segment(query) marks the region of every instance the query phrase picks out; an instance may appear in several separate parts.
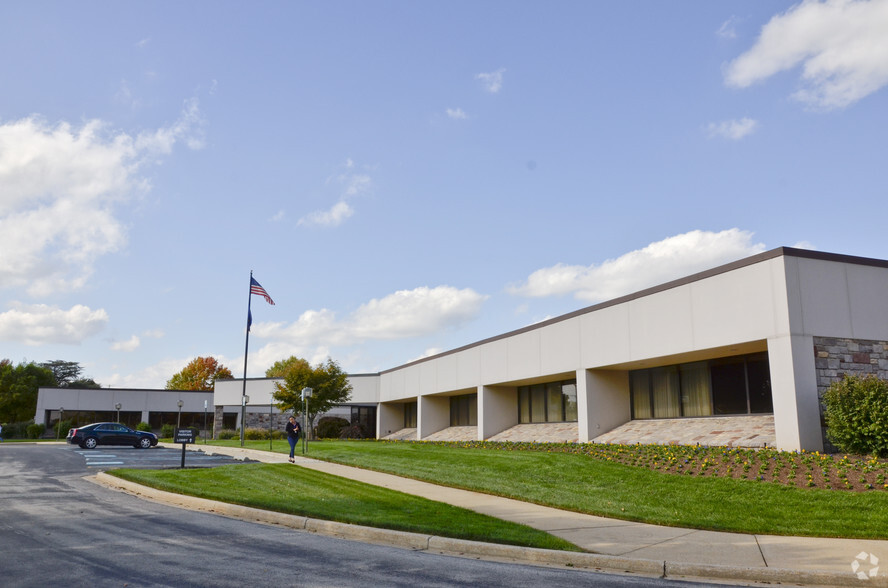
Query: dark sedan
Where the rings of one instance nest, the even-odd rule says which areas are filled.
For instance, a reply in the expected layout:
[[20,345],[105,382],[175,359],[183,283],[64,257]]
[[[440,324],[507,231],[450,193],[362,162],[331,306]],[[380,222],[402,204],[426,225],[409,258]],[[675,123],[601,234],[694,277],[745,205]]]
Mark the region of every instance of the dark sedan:
[[153,433],[134,430],[119,423],[95,423],[89,425],[70,429],[67,436],[67,441],[72,444],[76,444],[83,448],[92,449],[100,445],[130,445],[134,447],[147,449],[158,444],[158,437]]

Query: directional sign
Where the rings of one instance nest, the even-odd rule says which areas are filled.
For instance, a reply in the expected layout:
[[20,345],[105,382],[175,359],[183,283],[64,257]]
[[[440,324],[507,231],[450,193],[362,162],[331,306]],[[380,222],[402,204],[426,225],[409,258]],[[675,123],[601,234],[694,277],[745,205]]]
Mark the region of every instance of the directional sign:
[[176,428],[174,431],[174,443],[191,444],[195,443],[196,437],[196,430],[191,428]]

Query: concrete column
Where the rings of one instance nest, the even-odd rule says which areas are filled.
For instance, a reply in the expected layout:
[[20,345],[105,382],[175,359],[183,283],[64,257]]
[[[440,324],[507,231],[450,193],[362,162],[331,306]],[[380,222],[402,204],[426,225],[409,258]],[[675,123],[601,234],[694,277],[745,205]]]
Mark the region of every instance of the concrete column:
[[149,423],[149,411],[144,409],[141,413],[141,422]]
[[482,441],[518,424],[517,387],[498,387],[478,386],[478,440]]
[[631,407],[628,370],[588,370],[582,369],[577,371],[578,429],[578,438],[580,442],[587,442],[631,420]]
[[377,413],[377,438],[383,437],[402,429],[404,424],[404,405],[401,403],[379,403]]
[[776,444],[778,448],[784,450],[798,450],[823,451],[822,432],[820,420],[820,406],[818,398],[813,336],[796,335],[773,338],[767,341],[774,413]]
[[418,397],[417,418],[418,439],[422,439],[434,433],[449,427],[450,421],[450,406],[449,397],[443,396],[422,396]]

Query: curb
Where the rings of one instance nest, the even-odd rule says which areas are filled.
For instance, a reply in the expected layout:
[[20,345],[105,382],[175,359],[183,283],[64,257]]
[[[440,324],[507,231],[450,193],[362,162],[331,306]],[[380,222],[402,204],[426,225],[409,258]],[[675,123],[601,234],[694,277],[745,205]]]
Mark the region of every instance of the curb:
[[331,537],[421,551],[426,551],[459,556],[495,559],[527,564],[566,567],[615,573],[629,573],[661,578],[733,581],[814,586],[888,586],[888,578],[872,578],[864,583],[851,573],[813,572],[774,568],[755,568],[683,563],[659,560],[639,559],[590,553],[571,552],[488,543],[370,527],[274,512],[233,504],[167,492],[117,478],[104,472],[100,472],[87,479],[105,487],[177,507],[211,513],[241,520],[281,526]]

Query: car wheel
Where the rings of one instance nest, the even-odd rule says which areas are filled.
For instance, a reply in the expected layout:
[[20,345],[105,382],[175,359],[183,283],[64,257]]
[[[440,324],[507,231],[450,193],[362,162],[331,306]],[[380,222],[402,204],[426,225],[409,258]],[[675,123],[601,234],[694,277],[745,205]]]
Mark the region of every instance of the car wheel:
[[143,449],[149,449],[151,446],[151,440],[147,438],[141,438],[139,442],[139,446]]
[[98,442],[96,438],[92,437],[85,439],[83,444],[82,446],[87,449],[94,449],[98,444]]

